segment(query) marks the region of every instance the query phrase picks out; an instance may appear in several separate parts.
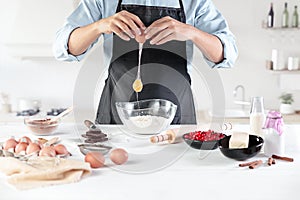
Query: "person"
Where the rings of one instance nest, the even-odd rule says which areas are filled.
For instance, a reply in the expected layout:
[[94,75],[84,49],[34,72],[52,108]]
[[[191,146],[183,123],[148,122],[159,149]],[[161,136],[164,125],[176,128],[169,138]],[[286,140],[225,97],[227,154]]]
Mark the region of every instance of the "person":
[[[58,60],[69,61],[80,61],[98,40],[100,36],[104,35],[104,56],[109,65],[107,78],[105,82],[97,112],[96,123],[103,124],[121,124],[115,105],[117,101],[131,101],[147,99],[167,99],[177,105],[177,111],[172,124],[196,124],[195,110],[191,88],[191,80],[190,75],[193,52],[193,44],[200,49],[208,65],[213,68],[228,68],[233,66],[237,56],[237,49],[234,36],[229,29],[228,23],[210,0],[170,0],[166,1],[160,0],[82,0],[76,10],[70,15],[62,28],[57,32],[54,44],[54,55]],[[137,96],[132,88],[132,84],[136,78],[139,46],[140,41],[144,43],[142,56],[141,75],[144,85],[142,90]]]

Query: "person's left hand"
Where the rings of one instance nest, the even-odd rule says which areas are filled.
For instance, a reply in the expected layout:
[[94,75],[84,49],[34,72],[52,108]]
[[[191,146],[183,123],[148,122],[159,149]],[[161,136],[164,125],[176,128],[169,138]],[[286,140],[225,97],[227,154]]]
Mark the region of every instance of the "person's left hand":
[[145,31],[145,38],[147,39],[151,39],[149,44],[156,45],[160,45],[173,40],[181,41],[185,41],[189,39],[187,34],[189,33],[189,25],[186,24],[178,21],[175,19],[171,17],[167,16],[160,19],[152,23]]

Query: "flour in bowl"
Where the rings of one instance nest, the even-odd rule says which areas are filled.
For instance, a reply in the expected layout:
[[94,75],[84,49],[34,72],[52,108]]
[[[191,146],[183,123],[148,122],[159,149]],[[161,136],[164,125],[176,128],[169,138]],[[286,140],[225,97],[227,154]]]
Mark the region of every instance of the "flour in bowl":
[[145,116],[140,116],[130,117],[130,120],[133,124],[134,125],[139,128],[154,128],[152,129],[156,130],[160,127],[164,126],[164,125],[167,121],[167,119],[163,117],[147,115],[143,115]]

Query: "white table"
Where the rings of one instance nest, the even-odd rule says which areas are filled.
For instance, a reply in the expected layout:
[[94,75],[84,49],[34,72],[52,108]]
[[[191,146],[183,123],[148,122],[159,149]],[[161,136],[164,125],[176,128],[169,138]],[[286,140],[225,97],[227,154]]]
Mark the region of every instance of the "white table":
[[[293,163],[282,162],[278,161],[276,165],[270,167],[264,166],[254,170],[238,167],[238,162],[224,157],[218,149],[213,151],[202,151],[191,149],[184,143],[169,145],[151,145],[147,140],[135,139],[128,137],[118,137],[113,140],[115,146],[126,148],[130,154],[128,163],[117,168],[106,159],[108,167],[94,170],[91,175],[74,184],[54,186],[23,191],[18,191],[6,183],[5,175],[0,174],[0,200],[39,199],[69,199],[73,200],[80,199],[101,199],[105,200],[116,199],[152,199],[227,199],[248,200],[265,199],[279,200],[286,199],[299,199],[300,191],[300,125],[288,125],[286,133],[286,155],[296,159]],[[79,141],[79,135],[86,131],[83,127],[78,130],[74,124],[61,124],[55,136],[61,137],[63,142],[73,154],[73,159],[84,159],[75,144]],[[0,137],[2,141],[11,135],[18,136],[27,135],[34,138],[23,125],[17,124],[0,125]],[[117,127],[113,128],[104,127],[105,132],[115,134],[120,131]],[[258,156],[250,160],[259,159],[268,160],[260,153]],[[249,127],[244,125],[234,127],[240,130],[245,130]],[[166,161],[166,155],[170,155],[170,159]]]

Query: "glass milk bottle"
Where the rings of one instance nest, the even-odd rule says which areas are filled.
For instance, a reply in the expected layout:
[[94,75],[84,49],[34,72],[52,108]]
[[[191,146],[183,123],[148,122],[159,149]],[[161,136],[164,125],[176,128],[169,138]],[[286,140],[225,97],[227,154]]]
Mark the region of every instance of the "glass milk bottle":
[[264,108],[263,97],[253,97],[252,100],[251,108],[250,113],[250,130],[251,134],[263,137],[263,128],[265,121],[266,115],[265,117]]

